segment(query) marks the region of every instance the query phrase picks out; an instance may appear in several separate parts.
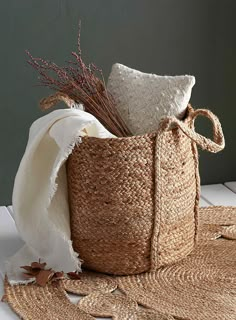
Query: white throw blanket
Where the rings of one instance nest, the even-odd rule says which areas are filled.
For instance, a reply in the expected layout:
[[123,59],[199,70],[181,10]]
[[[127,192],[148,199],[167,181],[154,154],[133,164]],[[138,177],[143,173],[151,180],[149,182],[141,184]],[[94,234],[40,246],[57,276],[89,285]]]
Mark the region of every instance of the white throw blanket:
[[28,265],[34,261],[38,261],[40,257],[42,262],[46,262],[48,268],[52,268],[57,271],[61,271],[68,272],[77,270],[81,271],[81,263],[77,253],[73,250],[70,238],[70,227],[69,210],[67,194],[67,183],[65,162],[75,145],[81,141],[80,137],[85,135],[102,138],[113,137],[94,116],[79,109],[70,109],[56,110],[37,120],[33,123],[30,129],[28,143],[17,173],[15,180],[13,195],[13,207],[17,228],[25,244],[17,253],[6,262],[6,268],[8,277],[11,284],[23,282],[27,282],[22,275],[22,270],[19,266]]

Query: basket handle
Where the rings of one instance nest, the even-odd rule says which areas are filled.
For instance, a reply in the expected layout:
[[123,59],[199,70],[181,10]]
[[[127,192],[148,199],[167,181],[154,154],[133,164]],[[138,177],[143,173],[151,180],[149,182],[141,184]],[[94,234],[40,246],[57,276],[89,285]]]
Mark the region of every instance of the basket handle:
[[[190,126],[174,117],[168,117],[164,119],[161,124],[162,129],[166,130],[170,129],[173,125],[179,127],[184,133],[186,135],[204,150],[214,153],[216,153],[224,149],[225,145],[225,141],[223,131],[219,120],[217,116],[210,111],[206,109],[199,109],[195,110],[190,106],[188,106],[188,118],[190,121]],[[195,121],[198,116],[202,116],[206,117],[212,121],[213,127],[213,140],[210,139],[196,132],[194,126]]]
[[58,103],[62,101],[63,102],[70,108],[71,108],[75,105],[75,101],[68,96],[68,95],[61,92],[58,92],[54,94],[40,100],[40,107],[44,110],[50,109],[52,107]]

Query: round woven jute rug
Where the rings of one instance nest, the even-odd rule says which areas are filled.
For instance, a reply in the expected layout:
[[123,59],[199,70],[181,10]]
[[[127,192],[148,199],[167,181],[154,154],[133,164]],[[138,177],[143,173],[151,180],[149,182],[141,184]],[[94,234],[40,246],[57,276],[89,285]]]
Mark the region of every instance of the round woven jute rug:
[[[3,298],[20,317],[27,320],[52,319],[94,319],[94,317],[110,317],[116,320],[136,319],[141,320],[171,320],[175,319],[202,320],[236,320],[236,207],[210,207],[201,209],[199,215],[199,227],[198,244],[193,252],[185,259],[175,264],[161,268],[154,272],[145,273],[129,276],[112,276],[84,270],[79,280],[64,280],[56,281],[43,288],[34,284],[10,286],[5,280],[5,294]],[[69,292],[83,296],[77,304],[71,303],[68,296]]]

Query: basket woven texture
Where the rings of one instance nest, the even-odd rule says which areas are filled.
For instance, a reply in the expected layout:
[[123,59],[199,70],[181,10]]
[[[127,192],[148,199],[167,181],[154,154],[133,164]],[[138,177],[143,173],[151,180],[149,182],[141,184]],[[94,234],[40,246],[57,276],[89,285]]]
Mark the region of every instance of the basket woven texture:
[[[173,117],[164,118],[157,131],[151,134],[121,138],[113,138],[103,139],[92,137],[84,137],[81,144],[75,147],[67,162],[67,170],[70,208],[71,212],[71,232],[74,249],[78,252],[86,267],[93,270],[118,275],[136,274],[146,271],[154,271],[162,266],[170,264],[182,259],[192,251],[197,240],[199,191],[199,180],[197,144],[211,152],[218,152],[224,148],[224,138],[220,123],[217,117],[209,111],[203,109],[193,110],[189,105],[183,122]],[[202,136],[194,131],[194,121],[198,115],[206,116],[213,122],[213,141]]]

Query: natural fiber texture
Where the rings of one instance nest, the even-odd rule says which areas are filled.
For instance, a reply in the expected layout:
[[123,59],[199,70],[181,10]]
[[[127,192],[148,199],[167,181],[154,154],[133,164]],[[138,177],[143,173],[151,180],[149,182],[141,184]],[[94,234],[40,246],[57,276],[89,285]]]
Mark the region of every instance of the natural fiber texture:
[[[135,274],[151,270],[153,271],[160,267],[177,261],[188,255],[193,250],[196,239],[198,219],[199,185],[198,156],[196,144],[209,151],[216,152],[224,148],[224,140],[222,130],[218,119],[208,110],[193,110],[189,105],[185,120],[181,121],[172,117],[164,119],[156,133],[139,136],[120,138],[102,139],[90,137],[84,137],[81,144],[74,149],[68,160],[67,171],[71,217],[71,226],[73,246],[84,262],[85,267],[97,271],[120,275]],[[193,127],[195,119],[198,115],[203,115],[209,118],[213,124],[214,142],[196,133]]]
[[184,319],[215,320],[217,314],[217,320],[236,319],[236,242],[228,240],[219,239],[208,243],[199,245],[190,256],[175,265],[161,268],[155,272],[119,278],[119,286],[130,298],[135,299],[138,303],[157,310],[161,312],[167,312],[171,314]]
[[211,207],[207,207],[201,208],[199,210],[199,220],[201,225],[206,224],[214,224],[227,226],[232,225],[236,225],[236,207],[230,206],[224,207],[226,206],[209,206]]
[[[215,320],[217,314],[217,320],[236,320],[236,234],[232,235],[230,231],[236,228],[236,207],[213,206],[206,208],[200,208],[199,213],[199,241],[198,245],[192,253],[186,258],[174,265],[165,267],[151,273],[144,273],[140,275],[127,276],[118,278],[118,287],[130,297],[143,305],[154,309],[160,312],[167,312],[178,318],[194,320]],[[226,239],[234,239],[234,241]]]
[[79,306],[72,304],[69,300],[64,290],[62,285],[58,282],[48,285],[44,288],[33,284],[23,285],[17,285],[11,286],[5,280],[5,292],[4,301],[7,301],[11,307],[22,319],[29,320],[73,320],[77,319],[82,320],[90,320],[94,319],[94,318],[79,308]]
[[83,271],[80,275],[80,279],[79,281],[75,280],[63,280],[63,284],[66,291],[72,293],[76,294],[87,295],[94,292],[101,292],[108,293],[114,291],[117,287],[117,283],[114,278],[104,275],[100,273],[96,273],[87,271]]
[[71,99],[68,95],[62,93],[62,92],[58,92],[48,97],[44,98],[40,100],[40,107],[44,110],[50,109],[50,108],[54,106],[58,103],[63,101],[67,106],[71,108],[75,106],[75,101]]
[[162,127],[166,126],[166,129],[169,129],[175,125],[183,131],[187,136],[198,144],[203,149],[215,153],[220,151],[224,148],[225,144],[224,137],[220,122],[218,118],[210,111],[205,109],[198,109],[194,111],[191,108],[189,111],[189,117],[193,125],[198,116],[203,116],[208,118],[212,122],[213,128],[213,133],[214,141],[199,134],[193,130],[189,127],[185,125],[183,121],[181,121],[174,117],[169,117],[165,118],[162,122]]
[[84,139],[80,148],[76,149],[68,162],[68,177],[70,194],[71,220],[72,239],[74,247],[84,261],[84,265],[98,271],[123,274],[128,272],[132,273],[144,271],[150,269],[150,245],[152,230],[153,203],[154,193],[154,173],[153,168],[154,146],[155,141],[154,137],[140,138],[136,137],[129,139],[102,139],[90,138]]
[[[186,258],[174,265],[161,268],[154,272],[144,273],[138,275],[124,276],[109,276],[99,273],[83,272],[80,280],[68,280],[48,285],[44,289],[33,284],[9,286],[6,281],[4,301],[7,301],[15,312],[21,316],[23,320],[86,319],[95,319],[91,316],[106,317],[111,317],[116,320],[132,319],[137,320],[168,320],[177,319],[200,320],[236,320],[236,241],[223,238],[212,240],[211,230],[223,227],[236,227],[236,207],[210,207],[199,209],[199,243],[192,253]],[[86,295],[76,306],[69,302],[65,291]],[[123,292],[113,291],[117,288]]]
[[167,316],[149,309],[145,310],[138,307],[138,303],[126,296],[116,294],[106,293],[93,293],[88,296],[82,299],[79,304],[80,308],[86,312],[94,316],[103,317],[112,317],[113,320],[128,320],[132,319],[139,320],[171,320],[175,319],[171,316]]
[[199,235],[199,241],[208,240],[214,240],[219,238],[223,238],[227,239],[236,240],[236,207],[211,206],[213,207],[200,208],[199,213],[199,222],[200,226]]

